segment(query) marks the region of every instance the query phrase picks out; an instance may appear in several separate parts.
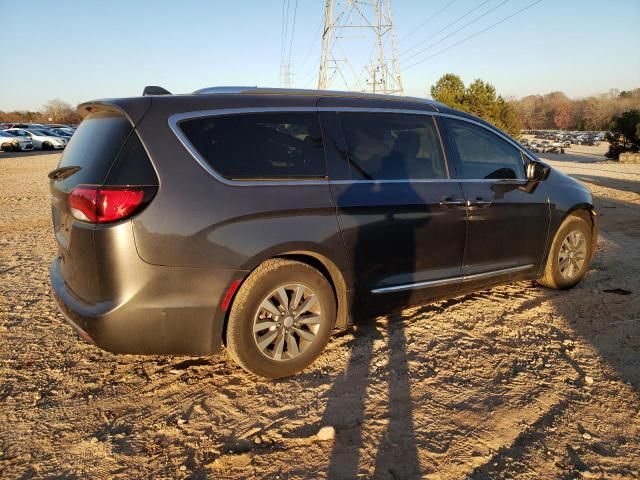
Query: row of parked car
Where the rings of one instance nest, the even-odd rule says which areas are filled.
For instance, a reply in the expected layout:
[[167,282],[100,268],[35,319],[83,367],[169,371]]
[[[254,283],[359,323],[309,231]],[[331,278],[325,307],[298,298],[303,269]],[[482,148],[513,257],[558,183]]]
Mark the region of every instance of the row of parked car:
[[606,132],[588,131],[550,131],[524,130],[521,133],[533,135],[536,139],[543,140],[549,140],[557,142],[564,142],[569,144],[598,146],[601,142],[605,140]]
[[571,142],[567,140],[556,140],[552,142],[545,140],[540,141],[535,139],[530,141],[526,139],[520,141],[520,143],[530,151],[536,153],[564,153],[564,150],[571,147]]
[[57,124],[8,123],[2,123],[0,126],[0,149],[3,151],[30,151],[35,149],[42,150],[47,150],[64,149],[76,130],[76,126]]

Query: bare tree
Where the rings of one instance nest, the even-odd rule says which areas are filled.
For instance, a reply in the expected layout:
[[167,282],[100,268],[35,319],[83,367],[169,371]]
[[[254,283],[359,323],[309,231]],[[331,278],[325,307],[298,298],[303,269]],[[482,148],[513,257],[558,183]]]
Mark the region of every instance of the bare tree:
[[55,99],[45,103],[43,111],[43,115],[48,122],[59,123],[65,123],[69,117],[72,117],[77,114],[71,105],[59,99]]

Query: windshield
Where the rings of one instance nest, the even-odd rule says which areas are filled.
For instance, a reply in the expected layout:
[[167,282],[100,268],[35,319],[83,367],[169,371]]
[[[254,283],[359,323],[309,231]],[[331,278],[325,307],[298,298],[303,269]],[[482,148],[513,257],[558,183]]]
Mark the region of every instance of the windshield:
[[39,130],[29,130],[30,133],[41,136],[55,136],[57,135],[52,132],[45,130],[37,129]]
[[14,136],[5,132],[1,131],[0,132],[0,136],[5,137],[12,137]]

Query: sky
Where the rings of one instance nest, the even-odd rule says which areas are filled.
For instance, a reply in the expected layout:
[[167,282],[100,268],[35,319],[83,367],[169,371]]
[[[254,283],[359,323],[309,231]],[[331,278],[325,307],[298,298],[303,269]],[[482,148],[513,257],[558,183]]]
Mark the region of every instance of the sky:
[[[0,0],[0,45],[4,45],[0,67],[0,110],[36,110],[49,100],[58,99],[74,104],[98,98],[140,95],[145,85],[160,85],[175,93],[187,93],[206,86],[229,85],[280,86],[280,64],[283,40],[283,5],[289,4],[288,34],[294,87],[315,88],[321,48],[320,36],[325,0],[136,0],[31,0],[24,4],[11,0]],[[531,0],[392,0],[393,16],[405,95],[428,97],[430,87],[443,73],[457,73],[466,84],[478,77],[493,84],[503,97],[518,97],[561,90],[574,99],[615,89],[626,90],[640,87],[640,0],[545,0],[466,41],[469,37],[535,2]],[[492,11],[457,33],[451,33],[495,7]],[[426,53],[409,59],[410,55],[424,48]],[[438,32],[465,14],[465,18]]]

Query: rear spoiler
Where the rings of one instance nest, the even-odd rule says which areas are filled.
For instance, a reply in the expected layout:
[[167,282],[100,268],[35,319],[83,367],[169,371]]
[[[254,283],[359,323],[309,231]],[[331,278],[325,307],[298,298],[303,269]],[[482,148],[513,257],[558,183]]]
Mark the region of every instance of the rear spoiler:
[[97,100],[83,103],[77,106],[77,111],[83,118],[92,113],[103,112],[110,112],[124,115],[130,122],[134,126],[136,126],[151,106],[151,97],[135,97],[131,98],[109,99]]

